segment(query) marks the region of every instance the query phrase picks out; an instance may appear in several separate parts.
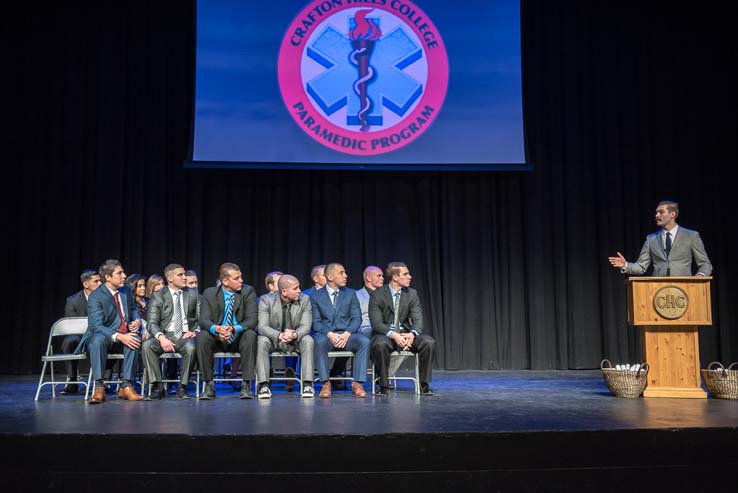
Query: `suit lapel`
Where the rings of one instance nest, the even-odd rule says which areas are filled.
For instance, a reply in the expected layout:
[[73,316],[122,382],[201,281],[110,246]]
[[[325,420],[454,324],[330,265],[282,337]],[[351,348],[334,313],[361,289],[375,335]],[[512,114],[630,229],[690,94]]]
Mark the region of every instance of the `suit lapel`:
[[217,320],[212,320],[216,325],[220,325],[222,323],[225,313],[225,298],[222,286],[217,289],[216,295],[216,302],[217,306],[220,311],[217,315],[218,315]]
[[[169,315],[170,315],[169,322],[173,318],[174,308],[174,303],[173,298],[169,289],[170,288],[165,287],[165,292],[163,293],[164,303],[164,308],[170,308]],[[162,323],[166,319],[165,314],[166,313],[162,313],[162,318],[161,316]]]
[[383,295],[385,298],[390,308],[391,313],[394,315],[395,310],[394,307],[394,302],[392,293],[388,285],[387,287],[384,291]]
[[662,241],[662,232],[657,233],[659,234],[653,236],[650,241],[652,242],[651,247],[651,251],[656,253],[658,257],[664,260],[668,260],[667,259]]
[[275,329],[280,331],[283,323],[282,316],[282,309],[280,297],[274,296],[272,300],[272,309],[274,314],[275,324]]

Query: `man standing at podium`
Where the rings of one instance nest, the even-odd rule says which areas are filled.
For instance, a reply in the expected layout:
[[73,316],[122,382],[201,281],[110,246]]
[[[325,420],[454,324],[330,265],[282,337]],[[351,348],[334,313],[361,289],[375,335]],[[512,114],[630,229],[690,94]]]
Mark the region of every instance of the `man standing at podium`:
[[612,266],[620,269],[622,273],[634,275],[643,275],[649,267],[653,263],[653,276],[692,276],[692,260],[694,259],[698,269],[696,275],[709,276],[712,271],[712,265],[709,260],[703,243],[698,232],[679,226],[676,222],[679,212],[678,202],[670,201],[663,201],[658,204],[655,214],[655,222],[661,229],[647,236],[637,261],[633,263],[627,261],[619,251],[616,256],[607,258]]

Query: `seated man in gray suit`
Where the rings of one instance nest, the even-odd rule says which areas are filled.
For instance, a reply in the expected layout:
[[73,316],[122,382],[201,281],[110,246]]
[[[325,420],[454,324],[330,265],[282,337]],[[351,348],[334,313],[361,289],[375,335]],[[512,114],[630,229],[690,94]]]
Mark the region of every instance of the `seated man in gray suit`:
[[[65,311],[64,317],[87,317],[87,300],[91,293],[100,286],[101,282],[99,273],[91,269],[85,269],[81,274],[80,279],[83,289],[66,299]],[[81,335],[66,335],[62,341],[61,346],[62,352],[66,354],[73,354],[80,341]],[[68,381],[78,381],[78,365],[77,361],[65,361]],[[63,394],[76,394],[79,390],[78,384],[74,384],[68,383],[62,391]]]
[[312,385],[314,356],[313,355],[313,340],[310,334],[312,323],[312,310],[310,298],[300,292],[299,281],[293,275],[285,274],[279,278],[277,285],[278,290],[260,297],[259,306],[256,374],[259,387],[257,395],[259,399],[271,399],[269,380],[270,353],[276,350],[289,352],[298,351],[301,356],[300,376],[303,381],[302,398],[310,398],[315,395]]
[[693,276],[692,267],[693,258],[698,267],[696,275],[709,276],[712,271],[712,267],[699,233],[680,226],[675,222],[679,212],[678,202],[670,201],[663,201],[658,204],[655,214],[655,222],[661,229],[647,236],[638,259],[635,263],[627,262],[621,253],[617,251],[617,256],[607,258],[612,266],[620,269],[622,273],[634,275],[641,275],[645,273],[651,264],[653,264],[653,276]]
[[184,266],[177,264],[169,264],[164,271],[164,276],[167,280],[167,286],[153,294],[148,310],[148,324],[147,329],[152,337],[148,338],[143,344],[143,352],[148,380],[153,386],[148,399],[160,399],[164,397],[165,392],[161,382],[162,378],[160,355],[165,352],[172,353],[176,352],[182,356],[181,382],[176,391],[176,397],[183,399],[189,398],[186,388],[194,361],[196,349],[196,336],[199,331],[198,322],[200,307],[200,300],[197,292],[186,287],[186,278]]
[[429,385],[432,375],[432,364],[435,342],[433,338],[423,333],[423,313],[417,291],[409,287],[412,278],[406,265],[401,262],[392,262],[387,265],[386,276],[390,282],[372,293],[369,304],[369,315],[374,334],[372,340],[372,355],[378,373],[380,385],[378,395],[387,395],[389,387],[389,373],[390,355],[393,350],[404,350],[418,353],[421,395],[434,395]]

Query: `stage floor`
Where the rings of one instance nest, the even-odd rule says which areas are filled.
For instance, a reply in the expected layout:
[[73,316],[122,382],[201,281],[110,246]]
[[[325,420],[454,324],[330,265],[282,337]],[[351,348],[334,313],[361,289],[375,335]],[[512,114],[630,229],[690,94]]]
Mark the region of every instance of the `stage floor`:
[[58,434],[62,433],[227,435],[238,434],[293,435],[297,434],[368,435],[391,433],[474,433],[644,429],[733,428],[738,427],[738,401],[717,399],[617,398],[611,395],[599,370],[587,371],[435,371],[432,386],[435,396],[415,396],[410,382],[399,381],[399,388],[388,397],[368,396],[364,399],[352,398],[350,391],[334,391],[332,399],[302,399],[298,394],[285,391],[283,384],[274,383],[272,400],[241,400],[229,384],[218,384],[216,400],[200,401],[194,398],[181,401],[170,395],[160,401],[128,402],[111,395],[103,405],[85,405],[82,395],[58,395],[52,400],[50,387],[43,388],[39,401],[34,401],[37,376],[0,376],[0,433]]
[[[38,376],[0,376],[0,482],[8,492],[55,488],[99,492],[101,480],[107,492],[142,490],[212,491],[241,487],[246,480],[250,486],[292,491],[299,484],[301,491],[356,491],[397,490],[406,480],[424,491],[619,491],[626,489],[664,491],[735,491],[738,473],[738,400],[617,398],[611,395],[599,370],[593,371],[436,371],[432,385],[436,396],[415,396],[408,381],[388,397],[353,398],[349,391],[336,391],[331,399],[303,399],[275,383],[272,400],[241,400],[228,384],[219,385],[215,401],[178,400],[170,396],[160,401],[128,402],[112,397],[103,405],[85,405],[82,395],[52,397],[46,387],[39,402],[33,401]],[[121,467],[113,455],[131,458]]]

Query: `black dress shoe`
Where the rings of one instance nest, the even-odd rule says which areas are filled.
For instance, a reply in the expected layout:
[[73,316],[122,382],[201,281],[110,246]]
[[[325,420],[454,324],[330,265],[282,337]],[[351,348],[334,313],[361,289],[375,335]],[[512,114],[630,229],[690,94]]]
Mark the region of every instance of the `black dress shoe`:
[[380,396],[389,396],[389,387],[383,387],[381,386],[376,390],[375,395]]
[[160,382],[157,384],[153,384],[149,395],[144,398],[148,401],[155,400],[159,400],[163,398],[165,394],[163,387]]
[[63,394],[77,394],[79,391],[79,385],[77,384],[67,384],[61,392]]
[[176,392],[176,397],[180,399],[188,399],[190,398],[188,394],[186,386],[181,384],[177,387]]
[[429,396],[433,396],[434,394],[433,390],[430,388],[428,383],[422,382],[421,383],[421,395]]
[[207,382],[202,393],[199,398],[199,399],[204,400],[211,400],[215,399],[215,392],[214,383],[212,382]]

